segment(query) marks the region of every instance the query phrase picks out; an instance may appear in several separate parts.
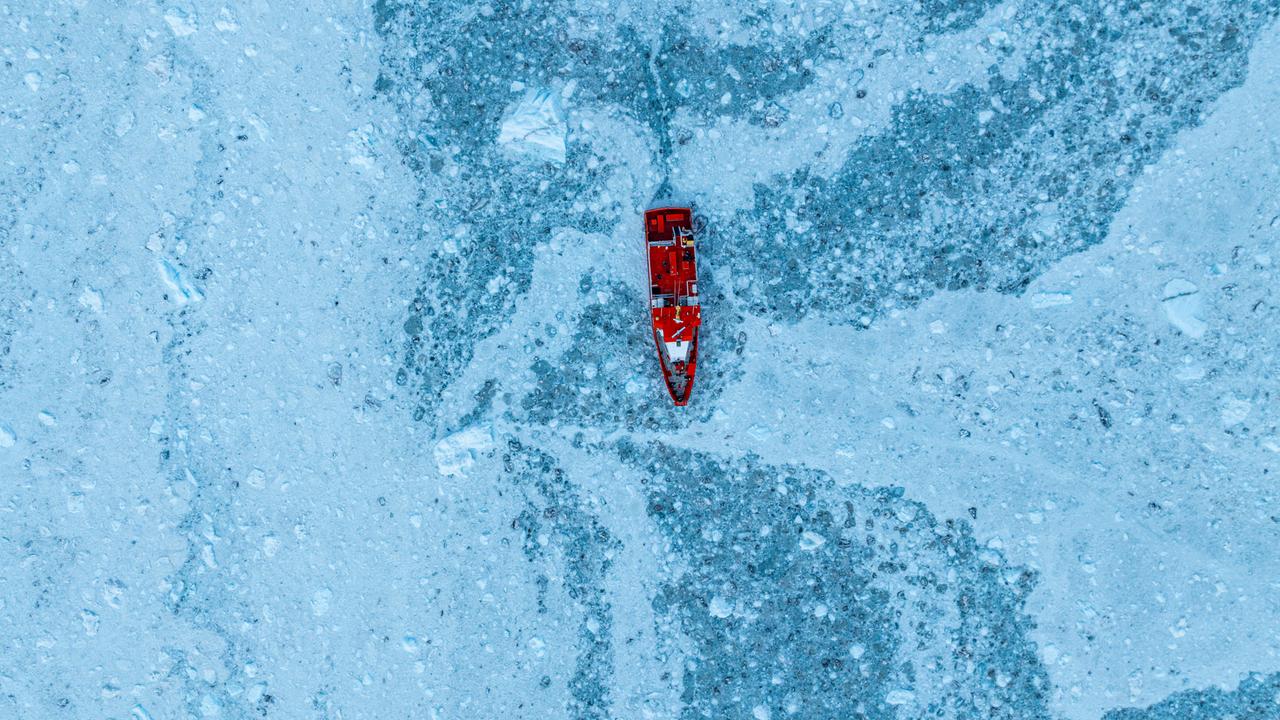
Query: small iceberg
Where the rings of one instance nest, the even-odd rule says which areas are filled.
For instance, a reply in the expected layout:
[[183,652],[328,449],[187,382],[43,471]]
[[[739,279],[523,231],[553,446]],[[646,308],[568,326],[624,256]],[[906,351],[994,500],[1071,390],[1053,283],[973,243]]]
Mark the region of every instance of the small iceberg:
[[567,128],[559,95],[547,89],[528,89],[523,96],[508,112],[501,126],[498,143],[511,152],[562,164],[566,157]]
[[1168,321],[1184,334],[1192,338],[1201,338],[1208,329],[1207,323],[1202,319],[1202,305],[1200,293],[1196,285],[1184,279],[1173,279],[1165,285],[1162,298],[1162,304]]
[[1073,298],[1071,293],[1067,292],[1041,292],[1034,294],[1031,298],[1031,305],[1033,309],[1043,309],[1068,305],[1073,304]]
[[479,456],[494,446],[494,434],[488,426],[480,426],[467,429],[453,434],[438,442],[433,453],[439,473],[444,476],[458,477],[465,476],[470,468],[474,466]]
[[169,291],[168,296],[171,301],[179,306],[201,301],[205,298],[202,290],[189,280],[178,265],[162,258],[156,262],[162,279]]

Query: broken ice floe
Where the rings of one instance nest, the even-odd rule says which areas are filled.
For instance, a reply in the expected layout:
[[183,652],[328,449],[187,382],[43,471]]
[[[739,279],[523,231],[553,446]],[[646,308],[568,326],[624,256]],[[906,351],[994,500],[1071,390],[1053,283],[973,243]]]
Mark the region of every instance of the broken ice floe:
[[492,430],[487,427],[473,427],[451,435],[438,442],[434,450],[434,458],[441,476],[463,476],[475,463],[479,455],[493,447],[494,441]]
[[1173,279],[1165,285],[1162,297],[1162,304],[1168,320],[1183,333],[1192,338],[1201,338],[1207,330],[1207,324],[1201,319],[1202,305],[1201,299],[1197,286],[1184,279]]
[[163,281],[170,290],[170,299],[176,304],[180,306],[204,300],[204,296],[202,291],[192,283],[188,279],[179,267],[165,259],[159,259],[158,266]]
[[1244,422],[1252,411],[1252,403],[1247,400],[1231,396],[1223,398],[1220,410],[1220,415],[1221,421],[1224,427],[1230,427]]
[[1031,298],[1031,304],[1034,309],[1042,309],[1072,304],[1073,300],[1071,293],[1067,292],[1041,292],[1034,294]]
[[101,313],[103,306],[103,299],[101,293],[90,287],[86,286],[78,298],[78,303],[96,313]]
[[172,32],[177,37],[185,37],[194,34],[197,30],[196,25],[186,17],[176,12],[171,12],[164,15],[164,20]]
[[721,619],[730,617],[733,613],[733,607],[731,602],[721,596],[717,595],[711,599],[709,606],[709,611],[712,616]]
[[312,613],[316,617],[322,617],[328,614],[331,608],[333,593],[329,588],[323,588],[314,592],[312,597],[311,604]]
[[889,692],[886,696],[886,703],[893,706],[910,704],[914,701],[915,697],[914,693],[908,690],[902,689],[896,689]]
[[822,535],[811,531],[805,531],[801,534],[800,545],[801,550],[808,552],[815,551],[820,548],[825,544],[826,540]]
[[547,89],[529,89],[508,113],[502,124],[498,142],[508,150],[520,154],[527,155],[558,163],[565,162],[567,128],[560,102],[560,96]]

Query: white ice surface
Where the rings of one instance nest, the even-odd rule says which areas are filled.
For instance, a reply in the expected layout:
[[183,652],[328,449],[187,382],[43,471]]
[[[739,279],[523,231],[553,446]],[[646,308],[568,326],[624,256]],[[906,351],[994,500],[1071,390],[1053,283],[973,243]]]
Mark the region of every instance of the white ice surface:
[[[806,320],[779,339],[765,323],[748,320],[748,337],[770,337],[767,351],[749,354],[746,379],[722,396],[714,421],[674,440],[710,452],[758,453],[770,462],[795,462],[825,468],[845,482],[901,486],[941,516],[960,517],[976,506],[978,537],[1042,574],[1028,606],[1038,626],[1034,634],[1055,686],[1054,708],[1072,720],[1096,719],[1110,707],[1148,705],[1182,689],[1235,684],[1243,672],[1280,670],[1280,559],[1272,485],[1263,473],[1280,447],[1274,434],[1280,416],[1265,398],[1280,391],[1270,366],[1277,351],[1269,302],[1277,276],[1271,264],[1280,234],[1268,219],[1280,216],[1280,114],[1265,109],[1280,107],[1280,34],[1273,29],[1254,49],[1247,83],[1221,97],[1203,127],[1182,133],[1175,147],[1139,181],[1103,244],[1059,262],[1019,297],[969,291],[940,294],[863,332]],[[1168,298],[1193,290],[1203,303],[1170,307]],[[1111,415],[1111,428],[1102,427],[1094,400]],[[961,381],[971,388],[962,399],[951,399]]]
[[1202,318],[1202,301],[1197,286],[1186,280],[1176,278],[1165,284],[1162,295],[1162,303],[1166,316],[1170,323],[1191,338],[1201,338],[1207,330],[1207,325]]
[[433,454],[439,473],[448,476],[459,476],[466,475],[468,470],[474,466],[479,455],[493,448],[494,444],[493,431],[487,426],[480,425],[454,433],[442,439],[436,444]]
[[566,157],[566,142],[567,128],[561,104],[560,94],[545,88],[537,89],[531,88],[510,108],[502,123],[497,141],[509,151],[563,164]]
[[[469,463],[468,476],[440,471],[431,431],[408,421],[410,404],[389,401],[399,345],[384,331],[401,323],[430,249],[398,234],[418,191],[369,95],[379,69],[370,16],[268,6],[129,14],[84,4],[77,26],[34,15],[35,31],[102,50],[67,61],[83,97],[44,59],[9,78],[41,115],[65,121],[48,173],[45,187],[0,248],[0,268],[20,279],[8,388],[0,390],[0,469],[7,592],[58,578],[0,653],[0,703],[37,707],[46,682],[75,682],[94,717],[168,718],[220,712],[219,686],[253,699],[268,683],[279,707],[374,718],[387,706],[413,708],[425,718],[467,717],[557,717],[567,697],[535,687],[539,676],[574,663],[571,645],[546,641],[561,627],[534,607],[531,572],[508,520],[524,509],[516,497],[473,482],[500,473],[496,449],[473,437],[446,445],[446,469]],[[979,536],[1042,573],[1030,606],[1063,716],[1090,720],[1114,705],[1149,703],[1181,688],[1234,683],[1241,671],[1280,669],[1280,559],[1265,467],[1278,451],[1271,304],[1278,236],[1280,147],[1280,40],[1273,29],[1254,50],[1248,84],[1228,95],[1139,183],[1104,244],[1063,261],[1021,296],[947,293],[861,332],[807,321],[749,357],[744,380],[726,391],[714,419],[679,440],[700,449],[819,466],[843,482],[901,486],[943,518],[977,507]],[[572,448],[569,428],[521,431],[560,460],[622,548],[608,580],[615,621],[613,701],[620,718],[670,717],[679,712],[681,649],[660,647],[649,599],[671,556],[647,518],[637,476]],[[644,263],[629,216],[611,237],[558,228],[539,251],[531,293],[446,394],[445,414],[464,409],[475,385],[499,371],[515,392],[531,388],[527,366],[498,351],[557,321],[554,299],[575,293],[578,273],[592,268],[640,289]],[[631,122],[585,110],[566,123],[552,96],[514,112],[508,147],[536,158],[564,159],[563,123],[619,168],[592,205],[642,206],[649,186],[646,139]],[[735,129],[785,169],[818,151],[825,95],[794,108],[815,131],[800,147]],[[1002,12],[998,7],[951,51],[978,77]],[[676,164],[686,179],[736,149],[700,135]],[[1168,282],[1194,283],[1202,305],[1170,314]],[[171,611],[168,600],[184,567],[200,612]],[[829,126],[833,159],[862,132]],[[863,122],[882,127],[892,102],[876,99]],[[719,201],[730,209],[750,200],[746,182]],[[0,125],[4,147],[19,148],[23,127]],[[121,87],[115,73],[137,53],[144,59]],[[216,177],[232,213],[208,206]],[[767,323],[747,320],[750,338],[772,337]],[[82,255],[73,240],[93,232],[98,248]],[[551,607],[572,608],[573,599],[552,592]],[[1095,398],[1114,423],[1101,429]]]

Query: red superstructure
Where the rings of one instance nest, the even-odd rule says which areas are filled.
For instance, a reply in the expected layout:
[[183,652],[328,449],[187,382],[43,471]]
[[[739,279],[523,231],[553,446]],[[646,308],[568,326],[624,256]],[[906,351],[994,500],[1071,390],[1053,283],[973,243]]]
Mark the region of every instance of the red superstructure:
[[700,310],[697,286],[697,272],[691,208],[666,207],[649,210],[645,213],[645,236],[649,278],[651,316],[654,338],[665,382],[674,403],[678,406],[686,405],[691,394],[697,361]]

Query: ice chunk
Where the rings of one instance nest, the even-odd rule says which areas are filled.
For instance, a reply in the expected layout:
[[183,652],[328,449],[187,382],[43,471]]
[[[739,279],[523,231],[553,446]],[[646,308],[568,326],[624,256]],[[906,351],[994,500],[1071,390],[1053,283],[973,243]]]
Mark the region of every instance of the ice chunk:
[[1200,380],[1204,378],[1206,374],[1205,368],[1195,364],[1186,364],[1181,367],[1175,372],[1174,377],[1179,380],[1185,382],[1192,382]]
[[811,531],[804,531],[801,536],[800,543],[800,549],[806,551],[814,551],[821,547],[825,544],[826,540],[822,535]]
[[1034,294],[1031,298],[1031,304],[1033,309],[1042,309],[1072,304],[1073,300],[1071,293],[1065,292],[1041,292]]
[[1162,300],[1167,320],[1183,333],[1192,338],[1201,338],[1207,330],[1207,325],[1201,318],[1202,302],[1197,286],[1184,279],[1173,279],[1165,285]]
[[210,694],[204,694],[201,700],[201,715],[204,717],[213,718],[220,717],[222,708],[220,702]]
[[204,296],[202,291],[188,280],[182,271],[174,264],[165,259],[159,259],[158,265],[163,281],[170,290],[170,299],[176,304],[180,306],[203,300]]
[[886,697],[886,702],[890,705],[906,705],[914,702],[915,697],[912,691],[901,689],[896,689],[889,692]]
[[17,438],[12,428],[0,422],[0,448],[6,448],[13,447]]
[[565,160],[567,128],[560,103],[559,95],[544,89],[529,89],[508,113],[502,124],[497,142],[513,152],[527,155],[562,164]]
[[312,610],[314,617],[322,617],[329,614],[333,592],[327,588],[323,588],[314,592],[311,603]]
[[478,456],[493,447],[494,441],[492,430],[486,426],[478,426],[461,431],[442,439],[434,448],[434,456],[439,472],[446,476],[464,476],[475,463]]
[[718,618],[728,618],[732,613],[732,604],[722,596],[716,595],[711,600],[709,606],[709,611],[712,616]]
[[122,137],[128,133],[133,127],[136,117],[133,112],[126,110],[117,117],[114,127],[114,131],[117,137]]
[[1220,412],[1221,421],[1224,427],[1230,427],[1242,423],[1248,416],[1251,413],[1252,407],[1251,403],[1247,400],[1234,397],[1228,397],[1223,400]]
[[102,295],[97,291],[87,285],[80,295],[78,301],[80,305],[89,309],[96,313],[102,313],[103,303]]
[[185,37],[194,34],[197,30],[195,25],[185,17],[175,12],[171,12],[164,15],[164,20],[176,37]]
[[765,705],[754,705],[752,713],[754,720],[770,720],[771,716],[770,710]]
[[105,583],[101,592],[103,599],[108,605],[114,609],[119,609],[123,606],[124,596],[127,586],[121,581],[114,578],[109,578]]
[[97,635],[100,625],[100,619],[98,614],[86,608],[81,610],[81,618],[84,631],[86,635],[91,637]]

